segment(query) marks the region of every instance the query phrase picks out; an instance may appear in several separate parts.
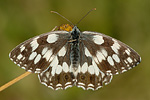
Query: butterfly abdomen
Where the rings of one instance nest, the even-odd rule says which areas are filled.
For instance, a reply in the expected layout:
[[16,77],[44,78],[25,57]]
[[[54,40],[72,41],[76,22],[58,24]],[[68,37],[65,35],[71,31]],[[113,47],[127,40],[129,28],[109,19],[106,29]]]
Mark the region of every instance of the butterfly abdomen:
[[71,43],[71,48],[70,57],[71,63],[73,66],[74,67],[78,67],[80,59],[80,55],[79,44],[77,43],[73,43],[72,45]]
[[71,48],[70,55],[71,67],[70,71],[73,72],[74,72],[74,76],[76,76],[79,69],[80,59],[80,50],[79,46],[80,40],[80,31],[77,30],[77,27],[75,27],[74,26],[73,31],[69,32],[71,33],[71,37],[70,42],[71,45],[70,50]]

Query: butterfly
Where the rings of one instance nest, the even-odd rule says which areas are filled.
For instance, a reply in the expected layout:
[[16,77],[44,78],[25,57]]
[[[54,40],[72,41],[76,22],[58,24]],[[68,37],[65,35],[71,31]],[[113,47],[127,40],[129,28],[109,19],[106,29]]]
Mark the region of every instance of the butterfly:
[[131,48],[125,44],[118,40],[111,37],[98,32],[86,31],[81,32],[77,26],[73,25],[66,24],[59,27],[59,30],[46,33],[39,35],[27,40],[19,45],[10,52],[9,56],[12,61],[19,66],[27,71],[34,73],[38,73],[38,76],[41,83],[55,90],[62,89],[66,89],[73,86],[81,87],[85,90],[90,90],[88,89],[96,90],[100,88],[104,85],[106,85],[110,83],[114,75],[130,70],[141,62],[141,58],[138,53],[137,53]]

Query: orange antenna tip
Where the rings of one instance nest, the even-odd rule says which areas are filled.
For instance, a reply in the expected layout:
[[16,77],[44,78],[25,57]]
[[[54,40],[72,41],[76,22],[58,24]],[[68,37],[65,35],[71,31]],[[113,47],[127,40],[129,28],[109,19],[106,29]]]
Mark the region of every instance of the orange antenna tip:
[[96,8],[93,8],[93,10],[96,10]]

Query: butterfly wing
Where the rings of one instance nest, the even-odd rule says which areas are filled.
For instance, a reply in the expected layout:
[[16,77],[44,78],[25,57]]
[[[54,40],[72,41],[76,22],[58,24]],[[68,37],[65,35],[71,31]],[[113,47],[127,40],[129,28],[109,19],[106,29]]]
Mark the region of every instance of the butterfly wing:
[[53,31],[30,39],[22,43],[12,50],[10,54],[10,59],[19,66],[27,71],[33,72],[34,73],[38,73],[39,79],[42,84],[44,84],[49,87],[56,90],[59,89],[65,89],[74,85],[78,86],[76,87],[81,87],[86,90],[90,89],[95,90],[111,82],[113,75],[120,73],[122,73],[130,69],[140,63],[141,59],[139,55],[132,49],[130,47],[119,41],[103,34],[94,32],[85,31],[81,34],[80,39],[79,47],[80,51],[80,59],[77,74],[73,73],[71,67],[70,55],[71,49],[71,45],[69,40],[71,36],[67,34],[70,32],[64,31]]
[[100,33],[87,31],[84,31],[82,35],[82,41],[89,51],[93,57],[94,60],[97,65],[101,71],[105,73],[109,73],[115,75],[115,74],[122,73],[134,67],[141,62],[141,58],[138,53],[137,53],[131,48],[125,44],[121,42],[120,41],[113,38]]
[[132,49],[128,46],[118,40],[115,39],[100,33],[92,32],[88,31],[84,31],[81,35],[80,53],[81,58],[80,59],[80,71],[77,78],[77,84],[76,82],[77,87],[80,87],[86,90],[90,89],[95,90],[102,87],[104,83],[106,85],[111,82],[113,75],[120,73],[122,73],[132,68],[138,64],[140,63],[141,59],[139,55]]
[[53,60],[60,49],[67,43],[67,39],[69,38],[68,32],[66,31],[51,31],[53,32],[46,33],[32,38],[22,43],[12,50],[9,55],[10,59],[16,64],[27,71],[29,71],[35,73],[39,73],[43,71],[48,68],[50,64]]
[[72,87],[74,83],[73,78],[74,80],[74,77],[70,71],[70,45],[69,43],[65,43],[67,44],[62,47],[62,48],[57,54],[52,62],[49,66],[47,70],[44,71],[38,75],[39,77],[40,82],[48,87],[49,87],[55,90],[62,89],[67,89],[68,87]]
[[77,79],[76,86],[79,87],[83,88],[85,90],[91,89],[93,90],[97,90],[97,89],[102,87],[104,83],[105,85],[109,83],[110,83],[113,76],[114,75],[108,74],[107,74],[101,71],[95,61],[93,56],[88,49],[84,43],[85,42],[81,42],[80,45],[80,63],[79,68],[80,70],[77,76]]

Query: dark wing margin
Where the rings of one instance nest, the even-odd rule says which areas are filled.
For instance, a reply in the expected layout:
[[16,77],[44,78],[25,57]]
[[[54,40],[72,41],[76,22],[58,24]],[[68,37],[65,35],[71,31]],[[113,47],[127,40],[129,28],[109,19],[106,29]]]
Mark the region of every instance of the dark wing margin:
[[55,56],[62,47],[67,43],[69,36],[67,31],[53,31],[48,33],[42,34],[40,35],[27,40],[24,42],[20,44],[10,52],[9,56],[12,61],[19,66],[27,71],[35,73],[40,73],[46,69],[47,69],[50,64],[55,57]]
[[106,35],[100,33],[87,31],[84,31],[81,35],[81,39],[84,44],[87,48],[93,57],[100,70],[105,73],[109,73],[114,75],[120,73],[122,73],[126,71],[131,69],[136,66],[141,62],[141,58],[138,53],[137,53],[131,48],[125,44],[121,42],[120,41]]

